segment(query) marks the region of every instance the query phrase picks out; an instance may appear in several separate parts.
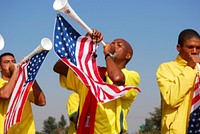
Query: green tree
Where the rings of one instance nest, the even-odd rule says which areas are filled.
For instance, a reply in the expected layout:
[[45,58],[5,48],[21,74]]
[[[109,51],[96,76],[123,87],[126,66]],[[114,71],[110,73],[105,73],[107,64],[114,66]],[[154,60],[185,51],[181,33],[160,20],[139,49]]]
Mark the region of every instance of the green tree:
[[144,132],[147,132],[153,134],[159,134],[161,133],[160,129],[161,131],[161,107],[157,107],[153,110],[155,111],[153,112],[148,113],[150,114],[150,117],[145,119]]
[[55,118],[50,116],[50,118],[49,116],[47,120],[44,120],[43,125],[43,132],[46,134],[52,134],[52,133],[57,127],[57,123],[55,121],[57,120]]
[[60,121],[58,123],[58,127],[61,128],[65,128],[67,124],[67,120],[66,120],[64,115],[62,114],[60,118]]
[[67,121],[65,117],[63,116],[65,115],[61,115],[59,122],[57,123],[55,118],[53,117],[48,117],[48,119],[46,120],[44,120],[43,124],[43,128],[42,132],[37,132],[37,134],[43,134],[41,133],[48,134],[67,134],[68,132],[68,128],[66,127],[67,123]]
[[36,131],[36,134],[42,134],[42,132],[40,132]]

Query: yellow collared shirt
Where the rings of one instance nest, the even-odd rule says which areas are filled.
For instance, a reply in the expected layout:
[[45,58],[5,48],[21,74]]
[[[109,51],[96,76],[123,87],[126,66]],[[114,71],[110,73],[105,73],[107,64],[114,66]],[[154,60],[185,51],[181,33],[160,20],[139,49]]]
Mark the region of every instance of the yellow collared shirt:
[[192,69],[191,67],[187,66],[187,62],[178,55],[176,59],[176,60],[169,62],[164,63],[160,65],[158,69],[156,74],[158,86],[159,86],[161,97],[162,116],[161,129],[161,133],[164,134],[185,134],[187,130],[188,124],[189,114],[190,116],[191,101],[193,93],[193,88],[196,75],[197,69]]

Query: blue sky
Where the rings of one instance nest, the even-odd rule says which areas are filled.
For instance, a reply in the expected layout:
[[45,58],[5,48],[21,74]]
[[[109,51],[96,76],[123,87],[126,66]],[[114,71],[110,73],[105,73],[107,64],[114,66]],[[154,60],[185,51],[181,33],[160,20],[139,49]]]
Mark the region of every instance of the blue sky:
[[[142,0],[138,1],[134,0],[119,1],[113,0],[100,0],[70,0],[69,2],[71,6],[83,21],[91,28],[96,28],[104,34],[104,41],[112,41],[116,38],[123,38],[130,42],[134,51],[134,56],[127,66],[128,69],[132,69],[140,73],[141,81],[139,86],[142,91],[137,97],[130,110],[128,117],[129,133],[134,132],[140,128],[138,127],[146,121],[144,119],[149,117],[149,112],[152,112],[155,107],[160,107],[160,97],[159,90],[157,86],[155,74],[160,63],[175,59],[177,54],[176,47],[178,34],[184,29],[190,28],[194,29],[198,32],[200,32],[200,18],[199,16],[200,10],[199,6],[200,2],[199,0],[170,0],[166,1],[154,0],[148,1]],[[9,51],[15,54],[17,61],[24,57],[34,50],[39,45],[42,38],[46,37],[53,41],[53,36],[54,24],[57,12],[53,10],[53,0],[49,1],[39,0],[25,0],[15,1],[7,0],[5,1],[1,0],[0,9],[0,34],[4,37],[5,45],[1,53]],[[56,117],[58,121],[62,113],[67,117],[66,108],[66,101],[71,91],[61,88],[58,81],[58,75],[54,73],[52,69],[54,64],[58,59],[58,58],[52,49],[47,56],[36,78],[45,93],[47,101],[47,105],[44,107],[37,107],[33,106],[33,110],[35,119],[36,129],[41,131],[43,120],[51,116]],[[87,33],[83,28],[65,14],[61,13],[79,33],[84,34]],[[104,58],[102,51],[102,46],[99,46],[98,51],[98,65],[105,65]]]

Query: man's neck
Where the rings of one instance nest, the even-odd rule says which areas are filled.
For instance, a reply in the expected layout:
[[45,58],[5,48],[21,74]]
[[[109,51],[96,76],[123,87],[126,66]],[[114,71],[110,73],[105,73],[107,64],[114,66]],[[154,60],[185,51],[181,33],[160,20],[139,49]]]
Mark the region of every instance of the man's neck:
[[2,76],[2,77],[5,81],[9,81],[10,78],[5,76]]

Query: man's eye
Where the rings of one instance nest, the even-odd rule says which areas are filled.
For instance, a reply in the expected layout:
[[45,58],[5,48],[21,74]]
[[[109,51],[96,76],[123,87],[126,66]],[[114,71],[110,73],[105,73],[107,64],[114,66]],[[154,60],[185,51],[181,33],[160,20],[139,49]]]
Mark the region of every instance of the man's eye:
[[200,49],[200,47],[196,47],[196,49]]
[[195,48],[192,46],[187,47],[190,49],[191,49]]

